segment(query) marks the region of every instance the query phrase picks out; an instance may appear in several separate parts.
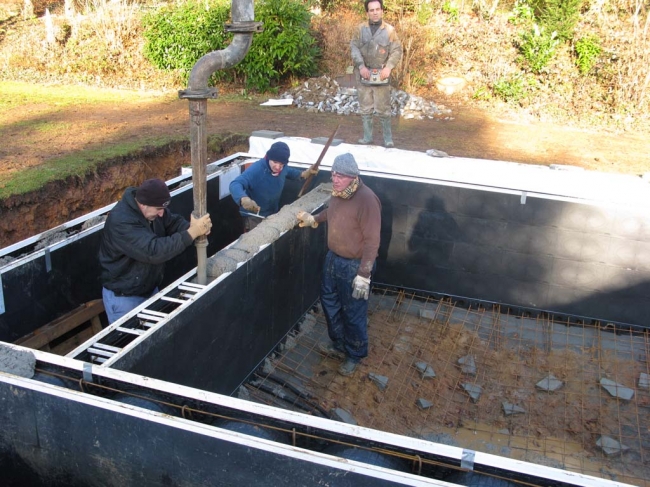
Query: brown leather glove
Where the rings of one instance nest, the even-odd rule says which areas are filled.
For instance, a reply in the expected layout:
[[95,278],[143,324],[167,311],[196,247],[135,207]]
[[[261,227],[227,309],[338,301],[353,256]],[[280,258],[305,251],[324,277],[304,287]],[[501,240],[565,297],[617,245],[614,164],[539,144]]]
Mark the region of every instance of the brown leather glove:
[[306,179],[310,176],[314,176],[318,174],[318,169],[313,169],[310,167],[302,172],[299,178]]
[[247,197],[242,197],[240,203],[243,208],[248,211],[253,213],[257,213],[260,209],[259,205],[253,200],[251,198]]
[[210,215],[206,213],[205,215],[199,218],[195,218],[194,215],[191,215],[190,226],[187,231],[191,236],[193,240],[201,236],[210,234],[211,229],[212,225]]
[[311,214],[304,211],[299,211],[297,215],[299,222],[299,227],[303,227],[310,226],[317,229],[318,225],[314,218]]

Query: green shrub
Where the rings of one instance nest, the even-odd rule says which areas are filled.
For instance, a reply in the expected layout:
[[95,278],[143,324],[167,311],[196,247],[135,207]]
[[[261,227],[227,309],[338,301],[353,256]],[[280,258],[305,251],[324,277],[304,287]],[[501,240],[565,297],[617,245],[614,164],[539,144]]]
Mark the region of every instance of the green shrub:
[[495,82],[493,86],[493,91],[495,95],[507,102],[517,102],[526,96],[526,86],[527,84],[523,76],[519,75],[515,75],[510,77],[502,77]]
[[[319,53],[315,39],[310,30],[310,14],[305,5],[296,0],[266,0],[256,4],[256,19],[264,23],[264,32],[254,35],[251,48],[242,61],[231,69],[217,72],[213,75],[211,81],[236,78],[245,80],[246,87],[264,91],[288,76],[311,76],[315,72]],[[157,68],[171,70],[179,70],[186,82],[195,63],[204,55],[212,51],[225,49],[233,36],[225,32],[224,27],[230,16],[230,0],[210,0],[202,4],[197,0],[190,0],[183,4],[163,7],[144,17],[145,55]]]
[[531,29],[520,34],[521,40],[519,45],[519,49],[524,59],[533,73],[538,74],[544,69],[555,54],[559,41],[555,32],[549,33],[545,28],[541,28],[535,23]]
[[539,21],[548,31],[557,33],[557,37],[562,41],[573,39],[574,32],[579,19],[580,13],[584,0],[536,0],[536,14]]
[[433,17],[436,9],[433,3],[429,3],[421,2],[416,11],[416,17],[419,24],[423,26],[427,25]]
[[291,76],[308,77],[315,74],[320,53],[310,26],[311,15],[306,5],[297,0],[266,0],[256,4],[256,18],[264,23],[264,31],[254,36],[251,49],[242,62],[235,67],[237,73],[245,77],[247,87],[265,91],[281,80]]
[[475,90],[475,91],[472,95],[472,99],[480,101],[489,101],[491,97],[491,94],[487,87],[483,86],[482,86]]
[[[232,36],[224,32],[224,24],[228,21],[230,14],[230,0],[211,0],[204,2],[197,0],[190,0],[186,3],[164,6],[153,12],[146,14],[143,18],[144,35],[146,42],[144,48],[145,57],[151,61],[153,65],[160,69],[171,70],[179,70],[186,82],[193,66],[202,56],[212,51],[224,49],[228,44]],[[226,74],[221,71],[215,74],[216,79],[222,79]]]
[[453,0],[445,0],[441,8],[442,12],[448,15],[450,21],[455,22],[459,21],[459,15],[460,11],[459,8]]
[[580,38],[575,44],[576,64],[581,74],[585,75],[589,73],[597,61],[602,51],[599,38],[594,35],[591,35]]
[[508,19],[508,22],[514,25],[518,25],[522,24],[531,23],[534,21],[534,14],[533,9],[526,0],[516,0],[512,10],[512,12]]

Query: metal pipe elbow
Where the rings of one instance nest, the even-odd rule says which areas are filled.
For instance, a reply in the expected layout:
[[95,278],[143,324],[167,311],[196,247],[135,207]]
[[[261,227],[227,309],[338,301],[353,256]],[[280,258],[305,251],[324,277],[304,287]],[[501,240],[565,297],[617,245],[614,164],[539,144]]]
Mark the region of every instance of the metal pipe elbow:
[[[227,69],[237,64],[244,58],[251,46],[254,32],[244,32],[240,31],[235,33],[232,41],[226,49],[211,52],[205,55],[197,61],[190,74],[188,85],[189,91],[207,89],[209,77],[218,70]],[[250,23],[254,20],[254,0],[232,0],[231,7],[231,15],[233,24]]]
[[188,86],[188,90],[198,90],[207,88],[209,79],[212,74],[217,71],[229,68],[239,63],[246,55],[252,43],[253,34],[235,34],[231,43],[226,49],[210,52],[199,59],[192,69],[189,79]]

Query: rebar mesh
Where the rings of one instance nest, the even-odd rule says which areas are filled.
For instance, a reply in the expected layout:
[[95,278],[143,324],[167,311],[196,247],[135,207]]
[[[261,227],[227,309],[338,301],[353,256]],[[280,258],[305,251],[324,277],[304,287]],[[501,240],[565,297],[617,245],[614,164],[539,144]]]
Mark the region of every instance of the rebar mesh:
[[[281,352],[270,356],[263,371],[246,387],[253,400],[323,416],[336,408],[343,408],[362,426],[462,447],[636,485],[650,487],[650,400],[648,354],[650,349],[648,332],[615,329],[612,325],[553,319],[546,314],[530,317],[517,315],[497,307],[465,306],[409,292],[375,287],[369,303],[369,355],[351,378],[337,374],[339,362],[318,352],[318,343],[328,341],[326,324],[322,313],[313,313],[288,339]],[[542,389],[551,376],[558,389]],[[607,379],[608,391],[600,380]]]

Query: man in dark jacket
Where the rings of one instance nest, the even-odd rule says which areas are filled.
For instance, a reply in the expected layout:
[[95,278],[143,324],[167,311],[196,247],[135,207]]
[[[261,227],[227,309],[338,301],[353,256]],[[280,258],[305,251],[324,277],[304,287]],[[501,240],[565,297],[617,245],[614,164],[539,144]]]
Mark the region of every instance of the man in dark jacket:
[[320,299],[326,320],[331,343],[321,343],[320,348],[325,354],[346,360],[337,371],[347,377],[355,371],[360,361],[368,355],[367,315],[371,278],[380,243],[381,204],[376,194],[361,181],[357,164],[352,154],[346,153],[336,157],[332,166],[332,195],[328,208],[315,216],[303,211],[297,214],[301,226],[317,227],[319,223],[327,221],[328,227],[327,237],[328,249],[323,268]]
[[230,183],[230,190],[232,198],[241,207],[240,212],[245,219],[245,225],[247,232],[255,227],[260,219],[250,214],[258,214],[263,217],[276,213],[279,209],[279,203],[286,179],[295,180],[307,177],[311,174],[316,174],[317,170],[308,169],[303,171],[287,166],[290,155],[290,150],[287,144],[283,142],[275,142],[266,153],[265,157],[259,160],[246,169],[243,173]]
[[192,215],[189,224],[182,216],[171,213],[167,208],[171,198],[169,190],[164,181],[157,179],[145,180],[139,187],[128,187],[122,198],[110,212],[104,226],[99,253],[104,306],[110,323],[115,321],[145,301],[156,292],[163,278],[164,263],[183,252],[197,237],[209,234],[212,226],[209,213],[196,220]]

